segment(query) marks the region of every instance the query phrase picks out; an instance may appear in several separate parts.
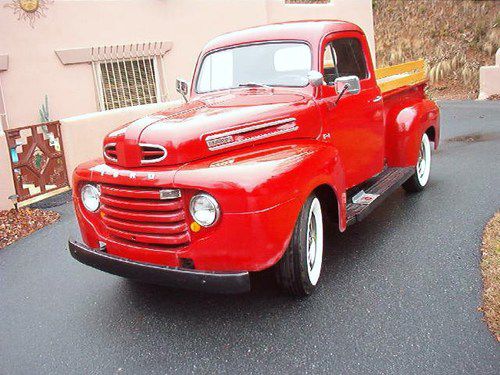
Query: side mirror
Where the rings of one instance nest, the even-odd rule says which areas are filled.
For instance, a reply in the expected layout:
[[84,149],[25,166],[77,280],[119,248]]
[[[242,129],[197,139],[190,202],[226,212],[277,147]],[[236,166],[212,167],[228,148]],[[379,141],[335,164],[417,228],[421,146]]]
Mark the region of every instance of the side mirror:
[[360,84],[360,79],[356,76],[346,76],[337,78],[334,82],[335,89],[338,95],[342,95],[347,92],[354,95],[359,94],[361,89]]
[[318,87],[322,85],[323,83],[323,76],[320,72],[313,70],[309,72],[307,76],[309,83],[314,87]]
[[176,91],[181,94],[186,102],[187,102],[187,96],[189,92],[189,84],[184,79],[178,78],[176,80]]

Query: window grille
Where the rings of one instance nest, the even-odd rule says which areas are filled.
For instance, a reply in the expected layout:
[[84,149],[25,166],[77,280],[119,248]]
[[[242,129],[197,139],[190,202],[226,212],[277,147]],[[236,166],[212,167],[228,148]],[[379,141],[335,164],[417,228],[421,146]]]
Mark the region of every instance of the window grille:
[[158,67],[158,57],[154,56],[142,56],[135,58],[116,59],[101,61],[93,61],[94,72],[97,84],[97,92],[99,103],[100,110],[106,110],[131,106],[156,103],[161,101],[161,97]]
[[162,99],[160,76],[161,57],[159,53],[158,43],[150,44],[139,45],[127,47],[123,46],[97,48],[92,50],[92,63],[96,85],[96,92],[100,111],[146,104],[159,103]]

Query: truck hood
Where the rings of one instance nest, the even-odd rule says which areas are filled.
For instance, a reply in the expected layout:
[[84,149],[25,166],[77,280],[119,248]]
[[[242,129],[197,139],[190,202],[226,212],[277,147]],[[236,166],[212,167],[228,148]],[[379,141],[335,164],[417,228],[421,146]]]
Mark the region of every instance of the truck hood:
[[285,90],[262,88],[228,90],[221,93],[201,96],[187,103],[174,106],[164,111],[136,120],[112,132],[105,138],[103,148],[106,163],[131,168],[136,167],[177,165],[243,147],[251,147],[257,144],[279,140],[297,138],[315,138],[320,133],[321,125],[316,107],[311,97],[305,94]]

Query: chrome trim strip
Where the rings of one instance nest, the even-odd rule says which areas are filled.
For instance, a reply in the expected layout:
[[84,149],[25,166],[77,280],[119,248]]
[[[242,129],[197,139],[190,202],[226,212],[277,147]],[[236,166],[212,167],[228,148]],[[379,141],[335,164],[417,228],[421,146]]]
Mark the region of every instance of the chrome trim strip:
[[[142,157],[141,160],[141,164],[148,164],[155,163],[159,162],[163,160],[167,157],[167,151],[165,147],[157,144],[155,144],[139,143],[139,146],[142,147],[147,147],[156,148],[164,152],[162,157],[150,160],[142,160]],[[142,154],[142,149],[141,152]]]
[[[106,152],[107,149],[114,146],[115,147],[116,147],[116,143],[109,143],[105,145],[104,144],[103,150],[103,154],[105,158],[111,161],[116,162],[117,162],[117,158],[113,158],[107,155]],[[116,149],[115,150],[116,152]]]
[[206,137],[205,140],[210,151],[212,151],[226,148],[270,137],[295,131],[298,129],[298,125],[293,127],[259,135],[243,139],[239,141],[235,141],[230,143],[227,143],[217,146],[210,147],[208,141],[230,136],[246,133],[252,131],[263,129],[280,125],[294,122],[297,120],[294,118],[287,118],[283,119],[249,126],[242,128],[212,135]]
[[228,131],[221,133],[217,133],[206,137],[206,140],[209,140],[226,136],[232,135],[239,134],[268,127],[279,125],[296,121],[296,118],[288,118],[284,119],[252,125],[234,130]]

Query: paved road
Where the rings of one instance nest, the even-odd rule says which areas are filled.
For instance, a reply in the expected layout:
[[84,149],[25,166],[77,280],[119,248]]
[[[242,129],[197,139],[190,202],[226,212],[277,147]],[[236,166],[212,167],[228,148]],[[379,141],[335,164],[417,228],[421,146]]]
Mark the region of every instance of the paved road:
[[67,205],[58,208],[63,216],[60,222],[12,245],[0,253],[0,374],[141,373],[242,372],[313,373],[496,374],[500,373],[500,348],[488,331],[477,308],[480,304],[479,248],[482,227],[500,205],[500,103],[443,103],[443,138],[475,134],[473,142],[445,141],[435,156],[430,184],[423,194],[407,195],[400,189],[363,222],[352,227],[344,235],[330,234],[321,286],[314,296],[297,302],[279,294],[268,275],[260,275],[253,293],[236,296],[206,295],[135,283],[91,269],[74,261],[66,251],[66,238],[77,231],[71,207]]

